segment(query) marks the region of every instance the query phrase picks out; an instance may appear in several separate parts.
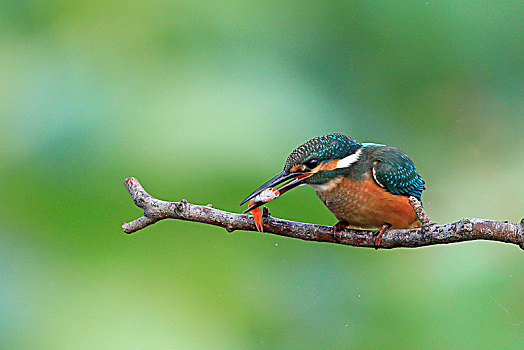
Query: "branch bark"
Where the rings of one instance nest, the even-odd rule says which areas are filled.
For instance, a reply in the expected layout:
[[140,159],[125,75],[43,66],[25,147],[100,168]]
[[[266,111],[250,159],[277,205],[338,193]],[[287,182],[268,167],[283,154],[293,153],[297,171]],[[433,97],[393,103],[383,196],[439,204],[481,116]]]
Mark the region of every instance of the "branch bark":
[[[515,223],[472,218],[467,218],[450,224],[426,226],[422,229],[389,229],[382,235],[380,248],[390,249],[400,247],[407,247],[411,248],[431,245],[453,243],[474,240],[489,240],[515,244],[524,250],[524,219],[519,223]],[[236,230],[257,231],[252,216],[228,212],[212,208],[210,204],[203,206],[189,203],[184,199],[178,202],[169,202],[156,199],[147,193],[135,177],[125,179],[125,185],[136,205],[145,211],[143,216],[130,222],[124,222],[122,228],[125,233],[133,233],[159,221],[168,218],[203,223],[223,227],[230,233]],[[334,233],[331,226],[290,221],[271,217],[264,207],[264,232],[303,240],[334,243],[359,247],[374,247],[375,237],[373,231],[349,229]]]

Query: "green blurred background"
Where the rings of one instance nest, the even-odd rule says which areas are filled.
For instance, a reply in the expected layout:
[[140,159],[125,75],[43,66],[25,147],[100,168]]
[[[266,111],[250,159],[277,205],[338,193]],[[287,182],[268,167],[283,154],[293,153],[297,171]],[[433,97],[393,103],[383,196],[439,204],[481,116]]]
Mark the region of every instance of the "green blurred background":
[[[517,221],[524,216],[524,139],[523,96],[524,60],[523,1],[325,1],[80,1],[8,0],[0,2],[0,196],[0,348],[96,349],[266,349],[417,348],[522,348],[524,343],[524,252],[516,246],[482,241],[415,249],[375,250],[308,242],[249,232],[227,232],[212,226],[166,220],[129,236],[119,226],[141,215],[124,188],[123,179],[135,175],[152,195],[169,200],[185,199],[238,213],[241,199],[282,168],[287,153],[311,137],[340,131],[362,141],[394,145],[410,155],[428,185],[423,200],[431,217],[440,224],[470,217]],[[336,221],[310,188],[303,187],[270,204],[270,210],[277,217],[331,225]]]

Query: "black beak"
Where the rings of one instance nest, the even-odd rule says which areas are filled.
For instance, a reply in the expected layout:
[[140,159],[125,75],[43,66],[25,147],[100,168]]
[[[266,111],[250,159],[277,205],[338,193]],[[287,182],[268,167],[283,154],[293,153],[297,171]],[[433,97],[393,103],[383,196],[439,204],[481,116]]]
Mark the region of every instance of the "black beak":
[[[247,197],[240,203],[240,206],[256,196],[269,187],[274,187],[290,179],[294,179],[278,189],[280,194],[280,195],[289,190],[301,185],[304,180],[309,177],[315,173],[297,173],[287,174],[283,171],[278,174],[269,180],[257,189]],[[262,201],[253,205],[247,209],[244,213],[248,211],[252,210],[259,206],[264,204]]]

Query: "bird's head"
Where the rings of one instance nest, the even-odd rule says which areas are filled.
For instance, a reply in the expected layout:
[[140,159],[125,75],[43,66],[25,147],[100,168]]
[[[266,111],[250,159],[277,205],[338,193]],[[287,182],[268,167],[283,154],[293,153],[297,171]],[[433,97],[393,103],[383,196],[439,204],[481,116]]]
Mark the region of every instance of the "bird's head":
[[[341,174],[341,169],[346,168],[358,160],[360,153],[361,144],[347,136],[340,133],[326,135],[317,137],[310,140],[298,147],[288,156],[284,166],[284,170],[273,177],[257,189],[242,201],[241,205],[255,197],[267,188],[276,186],[290,180],[289,182],[279,188],[280,195],[281,194],[291,189],[304,184],[321,185],[328,182]],[[251,210],[263,204],[264,203],[260,202],[250,207],[247,211]]]

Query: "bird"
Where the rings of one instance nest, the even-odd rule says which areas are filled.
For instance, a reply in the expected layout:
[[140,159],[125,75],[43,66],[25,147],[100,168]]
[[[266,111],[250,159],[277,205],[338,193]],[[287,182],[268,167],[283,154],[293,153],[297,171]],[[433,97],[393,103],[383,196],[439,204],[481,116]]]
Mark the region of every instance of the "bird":
[[373,143],[360,143],[343,133],[334,133],[313,138],[298,147],[290,153],[285,162],[284,169],[254,191],[242,201],[240,205],[250,200],[248,212],[267,202],[266,201],[253,203],[253,199],[269,188],[288,182],[278,189],[279,195],[298,186],[309,185],[314,188],[318,197],[335,217],[338,221],[333,227],[333,233],[348,228],[375,230],[375,247],[379,247],[382,235],[388,229],[405,229],[422,227],[422,223],[408,200],[411,195],[421,202],[422,193],[425,189],[425,182],[417,171],[411,159],[402,151],[394,147]]

